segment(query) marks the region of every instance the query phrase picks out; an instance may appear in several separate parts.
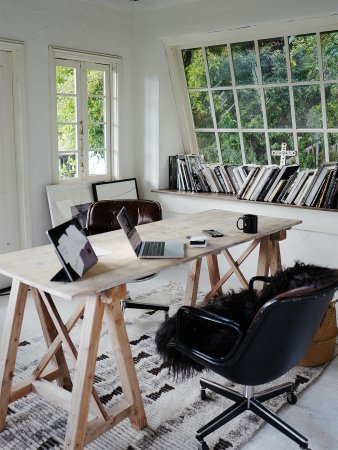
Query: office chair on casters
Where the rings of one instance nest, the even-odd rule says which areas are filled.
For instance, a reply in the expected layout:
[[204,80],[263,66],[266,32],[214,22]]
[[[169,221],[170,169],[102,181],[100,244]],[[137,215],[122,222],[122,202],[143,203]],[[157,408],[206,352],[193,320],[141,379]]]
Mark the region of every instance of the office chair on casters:
[[[136,200],[123,199],[119,200],[103,200],[95,202],[90,206],[87,217],[87,231],[88,235],[93,235],[115,230],[121,228],[116,218],[122,207],[125,207],[130,218],[133,226],[140,225],[161,220],[162,218],[162,211],[160,203],[149,200]],[[169,306],[156,304],[133,302],[129,296],[121,304],[123,312],[125,308],[144,309],[155,311],[164,311],[166,320],[169,316]],[[135,280],[136,282],[145,281],[150,279],[158,274],[155,273]]]
[[[189,307],[181,307],[178,312],[176,326],[176,337],[169,343],[169,347],[173,348],[190,359],[233,382],[243,385],[243,394],[203,378],[200,381],[202,400],[206,399],[206,388],[207,388],[235,402],[232,406],[198,430],[196,436],[199,450],[209,450],[204,438],[246,410],[250,410],[283,433],[304,449],[308,449],[308,439],[267,409],[262,403],[276,396],[286,393],[289,404],[295,404],[297,400],[295,391],[299,384],[309,380],[298,376],[295,383],[287,383],[255,393],[255,387],[275,380],[290,370],[303,357],[311,342],[330,302],[334,292],[338,287],[338,270],[337,275],[328,285],[318,287],[308,286],[287,291],[268,300],[260,309],[245,334],[236,322],[203,310]],[[186,338],[186,326],[192,318],[200,323],[204,333],[207,328],[220,331],[230,327],[236,335],[235,344],[227,353],[207,354],[194,347]],[[255,277],[251,282],[251,288],[255,279],[262,280],[262,277]]]

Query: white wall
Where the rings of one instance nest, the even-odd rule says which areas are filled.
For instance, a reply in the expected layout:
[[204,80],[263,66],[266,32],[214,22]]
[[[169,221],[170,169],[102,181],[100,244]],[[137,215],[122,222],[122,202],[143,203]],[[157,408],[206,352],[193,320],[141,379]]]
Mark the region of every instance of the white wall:
[[[284,22],[288,27],[290,22],[301,19],[304,24],[313,22],[311,18],[331,16],[327,22],[338,24],[338,16],[331,17],[338,12],[337,0],[273,0],[226,0],[207,0],[183,5],[174,9],[169,8],[143,13],[140,7],[135,19],[135,66],[137,70],[134,74],[135,98],[135,119],[135,134],[138,150],[136,154],[136,174],[139,181],[143,180],[143,195],[147,198],[154,198],[161,201],[167,215],[214,208],[233,209],[237,211],[284,217],[294,217],[304,220],[303,229],[290,232],[287,240],[282,243],[283,263],[289,264],[296,259],[338,267],[338,214],[296,209],[261,206],[257,204],[223,202],[179,197],[174,195],[158,195],[150,192],[150,188],[166,188],[168,184],[168,156],[183,152],[183,145],[164,47],[162,40],[173,42],[184,36],[192,41],[204,33],[216,39],[219,31],[224,30],[234,35],[246,33],[250,40],[250,35],[262,32],[273,33],[277,23]],[[157,120],[151,120],[152,113]],[[326,23],[326,18],[320,21]]]
[[[130,114],[132,106],[131,79],[132,67],[131,52],[132,14],[80,0],[14,0],[0,0],[0,38],[23,41],[25,45],[25,70],[27,101],[27,121],[29,169],[33,236],[33,246],[46,242],[45,230],[51,226],[45,188],[46,185],[52,184],[50,114],[49,97],[50,99],[49,82],[48,45],[51,45],[123,56],[123,93],[124,107],[122,113],[123,123],[132,124]],[[132,134],[124,127],[121,137],[122,151],[121,172],[122,176],[134,176],[132,148]]]

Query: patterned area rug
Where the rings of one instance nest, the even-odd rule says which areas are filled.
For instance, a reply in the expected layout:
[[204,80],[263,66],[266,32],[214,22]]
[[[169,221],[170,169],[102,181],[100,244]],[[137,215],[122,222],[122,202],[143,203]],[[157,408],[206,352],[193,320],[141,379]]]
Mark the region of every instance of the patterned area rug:
[[[127,419],[86,447],[93,450],[192,450],[196,448],[195,431],[230,405],[230,401],[208,391],[208,401],[200,400],[199,383],[199,376],[183,381],[172,379],[156,353],[153,337],[163,317],[163,312],[143,314],[138,320],[128,321],[128,311],[126,317],[126,324],[147,415],[148,427],[141,431],[134,430]],[[10,404],[6,430],[0,434],[0,450],[38,449],[42,450],[62,448],[67,420],[67,414],[62,410],[53,406],[34,394],[30,395]],[[247,412],[207,437],[206,441],[212,450],[239,449],[263,425],[262,421],[251,413]],[[103,329],[96,371],[95,386],[103,403],[109,408],[121,398],[121,389],[107,335]],[[44,351],[45,346],[41,336],[20,343],[16,369],[15,382],[30,373]],[[162,288],[138,297],[136,301],[152,301],[156,303],[165,302],[171,305],[171,314],[181,305],[184,294],[183,286],[174,283],[170,283]],[[316,379],[325,367],[313,368],[296,367],[278,382],[293,381],[298,374],[310,378],[310,382],[300,386],[298,393]],[[274,411],[279,410],[286,402],[284,395],[267,402],[267,406]],[[72,335],[76,343],[80,326],[76,326]],[[204,376],[223,382],[211,373],[205,373]],[[227,386],[239,389],[229,382]]]

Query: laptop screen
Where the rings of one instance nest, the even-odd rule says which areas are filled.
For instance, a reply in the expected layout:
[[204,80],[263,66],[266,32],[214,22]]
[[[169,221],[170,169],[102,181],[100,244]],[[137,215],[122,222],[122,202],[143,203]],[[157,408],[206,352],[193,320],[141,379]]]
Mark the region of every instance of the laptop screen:
[[73,219],[47,231],[47,235],[51,242],[69,279],[73,281],[80,277],[92,267],[97,261],[97,257],[92,247],[84,233],[81,231],[77,220]]
[[142,241],[135,227],[132,226],[128,215],[125,207],[123,207],[120,211],[117,216],[117,219],[121,227],[125,233],[130,243],[136,254],[137,255],[138,255],[142,244]]

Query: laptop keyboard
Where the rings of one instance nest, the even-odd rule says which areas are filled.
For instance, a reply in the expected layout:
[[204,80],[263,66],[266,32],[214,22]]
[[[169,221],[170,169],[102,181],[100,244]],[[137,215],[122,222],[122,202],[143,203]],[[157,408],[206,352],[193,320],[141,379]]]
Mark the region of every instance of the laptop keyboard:
[[164,254],[165,242],[157,241],[147,241],[144,243],[144,247],[142,252],[142,256],[163,256]]

